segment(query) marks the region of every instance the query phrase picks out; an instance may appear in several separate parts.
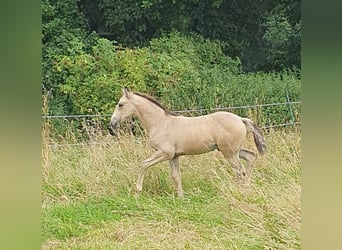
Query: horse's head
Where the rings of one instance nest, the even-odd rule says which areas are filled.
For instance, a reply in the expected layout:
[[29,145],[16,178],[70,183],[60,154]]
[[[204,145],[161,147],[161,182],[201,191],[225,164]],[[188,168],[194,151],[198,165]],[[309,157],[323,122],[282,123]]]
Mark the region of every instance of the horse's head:
[[117,124],[125,120],[133,115],[135,111],[135,108],[130,99],[133,94],[133,93],[126,88],[122,88],[124,89],[122,90],[123,94],[118,103],[111,117],[111,119],[110,123],[113,130],[116,128]]

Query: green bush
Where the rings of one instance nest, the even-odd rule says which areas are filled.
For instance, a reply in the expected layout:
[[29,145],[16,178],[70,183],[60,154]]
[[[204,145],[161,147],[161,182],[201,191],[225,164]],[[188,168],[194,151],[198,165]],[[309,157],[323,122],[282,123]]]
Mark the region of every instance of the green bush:
[[73,113],[73,107],[69,96],[60,91],[60,85],[64,85],[65,79],[69,75],[68,71],[63,74],[58,68],[59,61],[64,57],[74,57],[83,53],[88,53],[91,47],[97,39],[97,35],[86,32],[87,22],[82,12],[79,10],[78,1],[73,1],[69,0],[65,1],[58,1],[42,0],[42,80],[43,94],[49,94],[49,100],[48,104],[50,114],[57,115],[62,115],[66,113]]
[[[177,32],[173,32],[160,38],[151,40],[149,47],[124,49],[105,39],[99,39],[90,53],[82,52],[75,55],[61,56],[53,68],[54,72],[59,74],[62,80],[58,90],[70,100],[70,109],[72,114],[107,114],[112,113],[116,103],[121,95],[121,89],[124,85],[136,91],[146,92],[156,97],[168,108],[174,110],[199,109],[208,109],[216,107],[223,107],[287,102],[287,94],[292,102],[300,99],[300,81],[297,77],[298,72],[286,71],[279,73],[242,73],[239,59],[233,59],[224,55],[222,49],[225,45],[217,41],[211,41],[197,35],[184,36]],[[244,116],[253,116],[261,124],[277,124],[290,121],[291,117],[287,106],[280,107],[267,107],[250,110],[234,110],[234,112]],[[300,109],[295,109],[296,114],[300,113]]]

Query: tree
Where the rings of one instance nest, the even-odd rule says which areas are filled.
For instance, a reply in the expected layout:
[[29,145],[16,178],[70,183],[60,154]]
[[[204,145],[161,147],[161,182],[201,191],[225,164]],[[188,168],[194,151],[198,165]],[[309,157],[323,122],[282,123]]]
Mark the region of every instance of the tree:
[[63,95],[59,89],[63,82],[63,76],[58,71],[54,70],[60,57],[67,55],[76,55],[88,50],[96,39],[96,36],[88,33],[87,21],[83,13],[79,11],[79,7],[76,1],[68,0],[59,1],[49,0],[43,0],[42,3],[42,82],[43,91],[49,92],[49,109],[52,114],[60,114],[69,113],[71,106],[67,95]]
[[271,11],[270,15],[268,15],[264,24],[265,30],[264,34],[262,38],[264,43],[263,50],[266,57],[263,69],[270,70],[270,69],[277,70],[281,70],[285,68],[295,67],[300,68],[301,31],[301,21],[297,19],[299,17],[292,16],[287,13],[291,6],[285,6],[280,4]]
[[[210,39],[217,39],[226,43],[225,54],[231,57],[239,57],[246,71],[267,70],[278,70],[283,67],[300,66],[299,60],[300,56],[300,0],[286,0],[280,1],[272,0],[258,1],[252,0],[240,1],[218,0],[143,0],[139,1],[107,0],[99,0],[95,1],[83,0],[81,5],[89,23],[89,27],[103,37],[116,41],[125,47],[146,46],[151,39],[159,37],[163,33],[168,33],[175,29],[184,34],[194,32]],[[279,48],[279,44],[284,42],[284,34],[288,43]],[[281,36],[277,42],[277,32],[281,32]],[[278,52],[285,53],[287,56],[280,56]],[[283,26],[288,24],[288,27]]]

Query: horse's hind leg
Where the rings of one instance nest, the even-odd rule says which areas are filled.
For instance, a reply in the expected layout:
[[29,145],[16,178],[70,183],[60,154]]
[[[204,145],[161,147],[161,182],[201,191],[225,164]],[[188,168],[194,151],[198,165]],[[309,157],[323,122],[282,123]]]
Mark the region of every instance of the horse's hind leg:
[[181,178],[179,166],[179,157],[176,157],[171,160],[170,161],[171,175],[175,183],[175,184],[177,191],[178,197],[181,198],[183,197],[183,191],[181,182]]
[[233,168],[234,172],[235,172],[236,176],[238,182],[244,181],[246,174],[243,164],[241,163],[239,158],[239,154],[235,153],[235,154],[230,155],[223,153],[225,158],[230,164]]
[[255,166],[255,161],[257,157],[255,153],[251,151],[245,149],[241,149],[239,153],[239,157],[244,160],[248,162],[247,170],[246,172],[248,180],[250,180],[253,170]]

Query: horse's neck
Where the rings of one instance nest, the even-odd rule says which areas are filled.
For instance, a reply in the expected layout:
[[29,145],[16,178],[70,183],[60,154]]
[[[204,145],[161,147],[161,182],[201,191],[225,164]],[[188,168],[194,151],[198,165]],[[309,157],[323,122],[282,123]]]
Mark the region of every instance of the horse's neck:
[[166,115],[164,110],[163,110],[159,107],[151,102],[147,100],[142,97],[139,96],[135,98],[137,114],[138,117],[142,122],[144,126],[149,132],[155,128],[159,122],[164,120],[166,119]]

